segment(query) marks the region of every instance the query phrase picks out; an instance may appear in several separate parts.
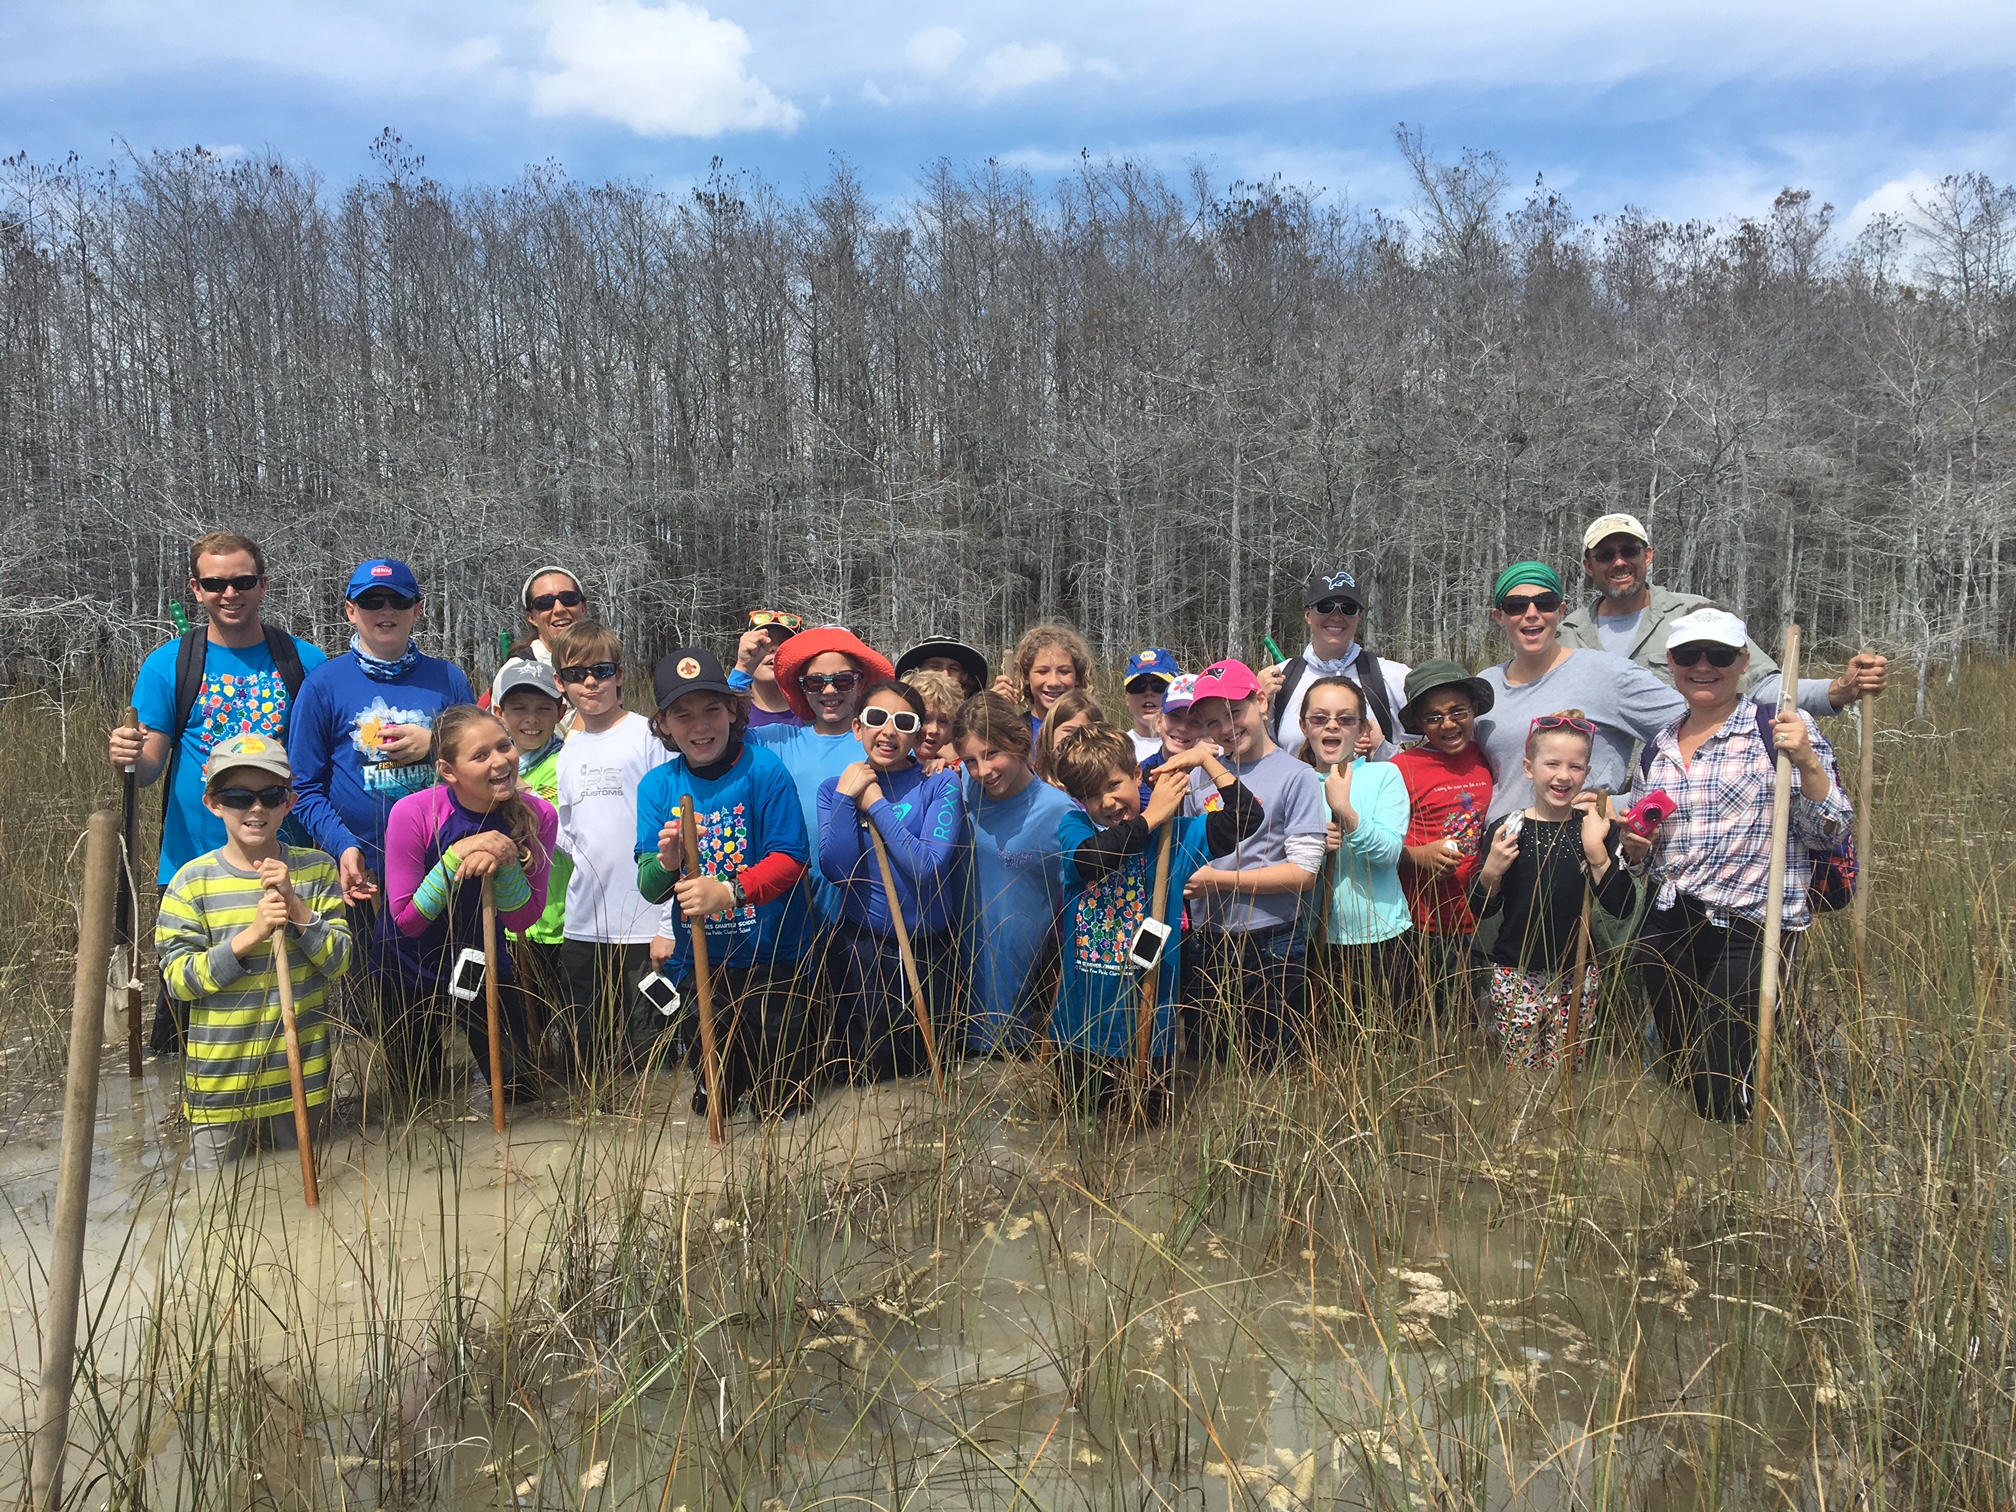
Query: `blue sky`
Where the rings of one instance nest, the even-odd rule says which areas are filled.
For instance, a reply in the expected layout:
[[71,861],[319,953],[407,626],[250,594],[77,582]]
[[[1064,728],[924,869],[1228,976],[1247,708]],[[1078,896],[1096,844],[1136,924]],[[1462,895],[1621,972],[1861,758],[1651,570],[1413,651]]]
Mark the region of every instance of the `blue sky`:
[[997,158],[1044,175],[1067,167],[1082,149],[1154,164],[1175,177],[1201,161],[1218,180],[1276,174],[1362,206],[1401,207],[1409,195],[1391,130],[1405,119],[1439,151],[1496,149],[1519,185],[1542,173],[1585,215],[1632,204],[1661,215],[1723,217],[1759,211],[1787,184],[1834,202],[1852,231],[1873,209],[1906,209],[1911,190],[1957,170],[2016,178],[2016,4],[1953,0],[1874,5],[1848,0],[1559,0],[1371,0],[1350,6],[1248,1],[930,6],[870,0],[839,7],[796,0],[320,0],[0,0],[0,152],[106,161],[124,150],[200,144],[229,151],[274,150],[340,181],[368,168],[367,144],[390,125],[447,181],[502,180],[550,157],[581,177],[648,177],[671,188],[704,174],[713,156],[797,192],[843,154],[877,197],[902,199],[930,160]]

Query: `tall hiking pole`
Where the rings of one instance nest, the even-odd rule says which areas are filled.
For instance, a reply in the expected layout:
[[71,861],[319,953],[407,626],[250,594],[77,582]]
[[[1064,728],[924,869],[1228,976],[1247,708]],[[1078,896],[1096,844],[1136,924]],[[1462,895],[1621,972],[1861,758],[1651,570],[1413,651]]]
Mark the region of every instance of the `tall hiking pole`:
[[75,1361],[81,1278],[104,1015],[104,966],[112,946],[120,841],[119,815],[100,809],[89,820],[79,936],[74,970],[72,1020],[50,1260],[47,1310],[43,1321],[38,1425],[32,1446],[30,1474],[31,1503],[37,1512],[54,1512],[60,1503]]
[[[125,863],[120,867],[115,924],[115,948],[124,947],[126,1019],[129,1079],[142,1077],[143,1030],[140,979],[137,872],[138,836],[136,766],[128,763],[122,770],[122,832]],[[124,718],[129,727],[139,727],[138,711],[129,705]]]
[[[711,972],[703,917],[689,919],[698,1007],[703,1082],[708,1098],[708,1123],[710,1142],[719,1143],[724,1140],[726,1112],[720,1094],[720,1060],[713,1009]],[[686,875],[696,878],[701,875],[696,824],[691,794],[681,795],[680,825]]]
[[306,1097],[302,1055],[296,1015],[289,953],[284,928],[272,936],[272,950],[287,1063],[295,1129],[300,1158],[305,1204],[311,1209],[319,1207],[319,1191]]
[[944,1088],[942,1068],[936,1047],[928,1006],[895,887],[893,872],[884,841],[870,819],[867,825],[883,885],[904,971],[910,988],[915,1012],[923,1038],[927,1059],[935,1086],[942,1097]]
[[480,885],[484,942],[486,1019],[488,1036],[489,1073],[493,1130],[500,1134],[506,1130],[505,1093],[503,1083],[503,1056],[499,940],[493,875],[485,875]]
[[1875,731],[1874,696],[1865,692],[1859,700],[1858,790],[1855,797],[1854,837],[1857,860],[1856,885],[1851,905],[1853,962],[1859,998],[1864,993],[1868,924],[1869,880],[1873,824]]
[[[1758,1033],[1751,1116],[1755,1151],[1761,1155],[1764,1145],[1776,1011],[1779,999],[1782,950],[1783,898],[1788,846],[1790,806],[1794,776],[1790,758],[1778,751],[1775,761],[1773,807],[1765,923],[1758,998]],[[1795,623],[1786,627],[1778,709],[1795,708],[1801,637],[1800,627]]]
[[1591,932],[1593,893],[1585,875],[1585,885],[1579,919],[1573,970],[1569,983],[1569,997],[1565,1037],[1561,1054],[1563,1097],[1572,1113],[1575,1105],[1574,1085],[1581,1034],[1585,979],[1592,945]]
[[[1134,1092],[1137,1113],[1145,1113],[1153,1030],[1156,1014],[1162,951],[1158,951],[1155,963],[1143,973],[1136,1026]],[[1173,815],[1163,822],[1149,903],[1151,916],[1157,924],[1165,923],[1173,836],[1178,818]]]

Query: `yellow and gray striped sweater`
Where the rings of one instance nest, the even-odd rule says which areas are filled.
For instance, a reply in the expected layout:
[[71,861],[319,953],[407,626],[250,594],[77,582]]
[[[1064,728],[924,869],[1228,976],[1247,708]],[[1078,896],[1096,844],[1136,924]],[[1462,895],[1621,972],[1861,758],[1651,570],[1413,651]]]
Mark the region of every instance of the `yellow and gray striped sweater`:
[[[202,855],[179,870],[161,897],[155,941],[162,978],[170,995],[192,1003],[184,1077],[185,1106],[191,1123],[222,1123],[274,1116],[291,1110],[291,1095],[271,941],[261,942],[241,963],[229,942],[253,921],[262,891],[257,876],[228,865],[221,850]],[[352,942],[336,862],[318,849],[281,846],[292,888],[317,918],[287,937],[308,1104],[326,1102],[330,1064],[324,1007],[329,985],[350,965]]]

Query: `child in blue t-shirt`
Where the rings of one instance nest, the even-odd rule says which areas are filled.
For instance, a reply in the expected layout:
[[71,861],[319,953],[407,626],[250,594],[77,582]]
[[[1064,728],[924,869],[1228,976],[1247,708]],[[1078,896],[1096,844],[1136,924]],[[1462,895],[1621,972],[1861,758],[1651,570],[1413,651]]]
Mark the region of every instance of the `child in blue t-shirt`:
[[[1169,1100],[1168,1066],[1174,1051],[1179,944],[1173,932],[1188,878],[1213,855],[1225,853],[1261,828],[1261,807],[1206,745],[1169,757],[1159,769],[1153,797],[1143,813],[1132,741],[1121,731],[1093,725],[1069,737],[1056,752],[1056,774],[1067,792],[1084,807],[1065,814],[1059,828],[1064,884],[1062,984],[1051,1025],[1066,1104],[1082,1113],[1112,1108],[1124,1098],[1137,1044],[1143,973],[1132,957],[1141,923],[1158,911],[1171,928],[1156,971],[1148,1109],[1156,1117]],[[1217,787],[1221,805],[1208,815],[1180,817],[1192,770],[1202,768]],[[1153,897],[1162,826],[1174,825],[1168,878],[1160,900]]]
[[[810,1106],[816,1043],[807,995],[800,990],[799,969],[810,929],[805,878],[810,853],[792,777],[772,751],[745,742],[746,706],[732,692],[717,658],[702,648],[686,646],[661,659],[654,672],[654,729],[677,758],[646,773],[637,790],[638,885],[652,903],[674,900],[673,916],[650,950],[660,972],[676,983],[683,1001],[697,1005],[690,918],[703,918],[725,1115],[732,1115],[745,1092],[764,1117],[790,1117]],[[700,875],[686,875],[680,821],[681,797],[692,796]],[[708,1112],[707,1088],[696,1062],[695,1114]]]

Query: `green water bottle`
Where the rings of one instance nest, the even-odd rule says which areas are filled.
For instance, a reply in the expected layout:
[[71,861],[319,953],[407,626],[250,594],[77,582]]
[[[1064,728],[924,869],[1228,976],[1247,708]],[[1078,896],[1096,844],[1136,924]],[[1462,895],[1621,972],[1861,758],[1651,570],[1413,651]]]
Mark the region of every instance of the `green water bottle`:
[[1263,637],[1263,647],[1270,659],[1270,663],[1277,665],[1287,660],[1286,655],[1271,634]]
[[188,615],[179,601],[171,601],[170,608],[170,615],[178,634],[185,634],[192,628]]

